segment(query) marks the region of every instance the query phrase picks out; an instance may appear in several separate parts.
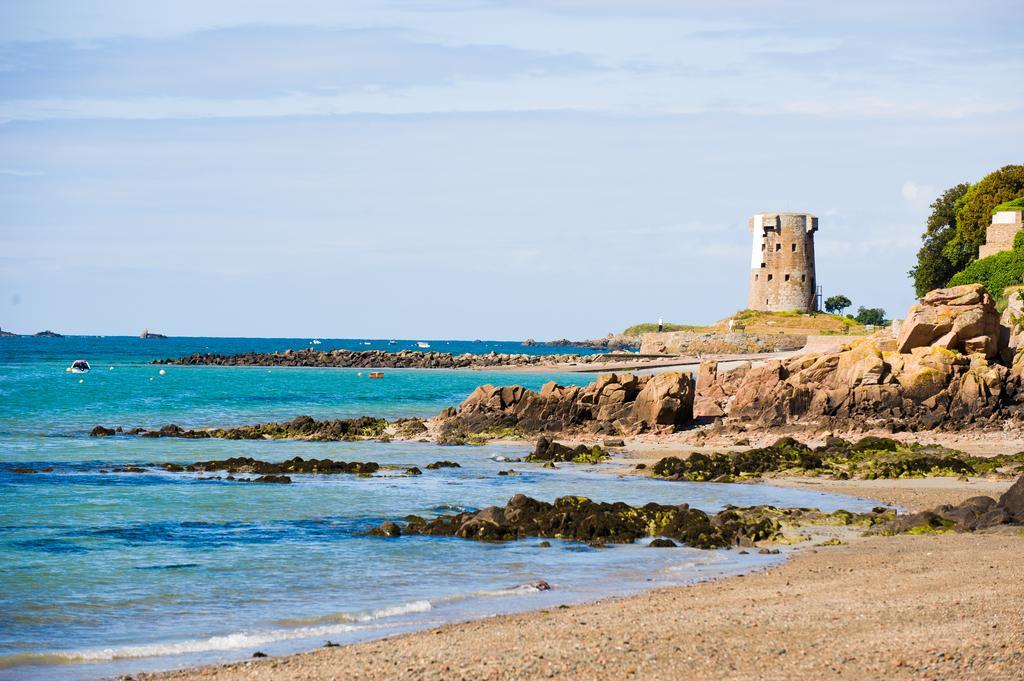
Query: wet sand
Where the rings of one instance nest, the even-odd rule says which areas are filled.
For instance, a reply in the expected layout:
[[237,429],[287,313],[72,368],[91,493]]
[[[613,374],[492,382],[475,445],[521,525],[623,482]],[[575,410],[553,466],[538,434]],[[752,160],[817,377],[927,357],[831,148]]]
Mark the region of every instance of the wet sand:
[[[889,537],[853,537],[844,545],[808,547],[779,567],[756,574],[649,592],[642,595],[510,616],[501,616],[340,648],[326,648],[291,656],[134,677],[167,681],[247,679],[285,680],[356,679],[826,679],[1024,679],[1024,532],[1017,526],[979,533]],[[1010,482],[941,480],[861,481],[784,480],[779,482],[868,497],[917,509],[1005,489]]]

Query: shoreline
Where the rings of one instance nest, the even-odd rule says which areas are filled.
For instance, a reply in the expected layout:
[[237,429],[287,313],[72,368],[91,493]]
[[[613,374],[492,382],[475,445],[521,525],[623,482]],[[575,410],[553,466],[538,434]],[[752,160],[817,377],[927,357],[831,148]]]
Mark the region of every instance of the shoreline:
[[[913,678],[970,674],[974,678],[1019,678],[1024,660],[1024,622],[1015,604],[1024,601],[1024,534],[1009,526],[979,533],[861,537],[855,532],[834,547],[806,543],[777,567],[582,604],[494,616],[333,648],[323,648],[279,657],[134,675],[138,681],[223,681],[229,679],[326,679],[339,677],[433,679],[462,678],[526,679],[531,678],[677,678],[678,668],[689,668],[693,678],[864,678]],[[1005,490],[1013,481],[943,478],[865,481],[814,480],[785,478],[763,482],[863,497],[916,510]]]

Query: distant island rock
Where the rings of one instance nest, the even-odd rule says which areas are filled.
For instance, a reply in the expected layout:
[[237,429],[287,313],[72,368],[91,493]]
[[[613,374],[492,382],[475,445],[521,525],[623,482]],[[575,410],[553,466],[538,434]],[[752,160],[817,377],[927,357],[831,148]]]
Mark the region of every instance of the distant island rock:
[[50,330],[45,330],[34,334],[35,337],[60,338],[65,337],[61,334],[57,333]]
[[148,327],[142,331],[139,337],[142,339],[165,339],[168,337],[162,334],[150,332],[148,331]]
[[4,329],[0,328],[0,337],[14,337],[18,335],[18,334],[3,330]]
[[633,336],[609,334],[607,337],[598,339],[575,341],[567,339],[561,339],[544,342],[538,342],[531,338],[521,344],[526,347],[544,346],[549,347],[569,347],[599,350],[624,351],[635,351],[640,349],[641,341],[640,336]]

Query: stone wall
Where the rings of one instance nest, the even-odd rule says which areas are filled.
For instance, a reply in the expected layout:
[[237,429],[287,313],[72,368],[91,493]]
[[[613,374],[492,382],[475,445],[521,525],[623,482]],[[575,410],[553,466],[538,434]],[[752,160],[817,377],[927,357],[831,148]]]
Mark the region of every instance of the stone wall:
[[819,226],[816,216],[804,213],[764,213],[753,216],[748,223],[752,236],[751,269],[748,309],[773,312],[788,311],[810,312],[816,308],[816,288],[814,242],[814,233]]
[[980,247],[979,257],[984,258],[999,252],[1011,250],[1016,233],[1024,229],[1022,222],[1022,211],[1002,211],[993,215],[992,222],[987,229],[986,243]]
[[708,355],[749,354],[795,350],[803,348],[807,340],[807,336],[778,334],[772,335],[762,335],[735,333],[723,334],[680,331],[676,332],[647,333],[642,335],[640,355],[669,354],[695,356],[699,354]]

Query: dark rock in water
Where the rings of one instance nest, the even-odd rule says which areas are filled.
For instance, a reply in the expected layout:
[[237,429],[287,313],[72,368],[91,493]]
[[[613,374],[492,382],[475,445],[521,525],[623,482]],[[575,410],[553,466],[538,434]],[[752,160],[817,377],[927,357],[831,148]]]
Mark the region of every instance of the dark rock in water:
[[422,475],[422,471],[417,467],[411,467],[405,470],[407,475],[417,476]]
[[780,553],[779,549],[775,549],[761,548],[757,553],[764,555],[774,555]]
[[174,463],[164,463],[158,465],[169,472],[198,472],[227,471],[233,473],[257,474],[263,476],[281,476],[285,477],[289,474],[372,474],[380,469],[380,465],[375,462],[353,462],[335,461],[328,459],[305,459],[298,457],[277,463],[261,461],[248,457],[233,457],[228,459],[197,462],[184,466]]
[[427,465],[426,468],[428,470],[435,470],[443,468],[460,468],[461,466],[456,462],[442,460]]
[[656,538],[649,543],[648,547],[658,548],[677,547],[677,544],[673,541],[669,539],[661,538]]
[[97,425],[91,430],[89,435],[92,437],[105,437],[114,436],[116,431],[113,429],[107,428],[101,425]]
[[603,441],[604,448],[618,448],[625,447],[625,442],[621,439],[607,439]]
[[393,538],[402,536],[402,531],[400,526],[396,522],[387,521],[377,528],[369,532],[373,535]]
[[[651,503],[641,507],[633,507],[623,503],[598,503],[582,497],[562,497],[549,504],[517,493],[505,507],[489,507],[479,511],[440,516],[429,521],[421,518],[412,519],[400,530],[407,535],[449,536],[488,541],[504,541],[530,536],[575,540],[595,545],[610,543],[629,543],[646,536],[665,537],[698,548],[718,548],[751,543],[775,537],[781,532],[780,515],[784,512],[771,507],[731,508],[711,516],[687,505],[671,506]],[[384,532],[382,527],[369,532],[376,535]]]
[[252,654],[252,658],[265,658],[269,656],[265,653],[261,651],[257,651]]
[[327,648],[336,647],[340,647],[340,644],[335,643],[329,640],[323,644],[323,647]]
[[521,586],[532,588],[537,591],[548,591],[552,589],[551,585],[543,579],[538,579],[527,583]]
[[1013,522],[1020,524],[1024,524],[1024,474],[1017,479],[1017,480],[999,499],[998,506],[1006,510],[1007,514],[1011,517]]
[[45,331],[38,332],[33,335],[36,337],[59,338],[63,338],[64,336],[58,333],[54,332],[50,330],[43,330]]
[[599,446],[588,447],[583,444],[573,448],[559,443],[548,437],[540,437],[537,442],[534,452],[525,459],[530,462],[544,462],[548,461],[584,463],[597,463],[608,458],[608,454]]
[[20,467],[15,468],[11,468],[7,469],[12,473],[19,474],[34,474],[38,472],[36,469]]
[[114,469],[113,472],[134,473],[147,473],[146,469],[140,467],[134,466],[125,466],[125,467]]
[[498,476],[517,476],[520,474],[512,468],[507,470],[502,470],[497,473]]
[[647,467],[647,465],[643,463],[637,463],[635,467],[636,470],[645,470]]
[[552,547],[550,542],[545,540],[538,543],[537,546],[541,548],[548,548]]
[[261,483],[288,484],[292,482],[292,480],[289,476],[283,475],[265,475],[254,479],[252,482]]

